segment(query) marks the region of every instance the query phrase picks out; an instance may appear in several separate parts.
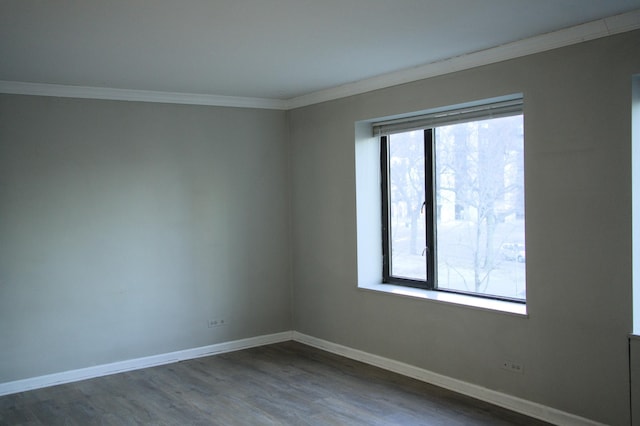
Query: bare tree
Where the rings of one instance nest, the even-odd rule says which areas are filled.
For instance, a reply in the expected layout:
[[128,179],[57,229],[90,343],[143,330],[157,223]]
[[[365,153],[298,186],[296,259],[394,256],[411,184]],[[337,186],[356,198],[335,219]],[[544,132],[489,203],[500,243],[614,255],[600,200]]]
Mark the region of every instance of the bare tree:
[[[471,223],[472,234],[468,244],[472,254],[473,280],[473,292],[484,292],[490,281],[491,273],[495,268],[497,259],[495,236],[496,225],[509,214],[522,215],[523,188],[522,183],[522,130],[517,117],[497,120],[480,121],[443,127],[438,129],[436,139],[437,174],[438,194],[450,194],[438,200],[440,204],[446,203],[455,204],[455,219]],[[449,179],[441,178],[447,175],[454,177]]]
[[[496,229],[508,217],[523,218],[523,189],[522,162],[523,158],[522,119],[518,116],[439,127],[435,129],[435,152],[436,218],[438,225],[438,264],[455,273],[457,283],[463,281],[468,290],[478,293],[484,293],[500,260],[497,252]],[[423,132],[417,131],[393,135],[389,146],[391,206],[393,246],[397,256],[397,264],[420,263],[415,257],[424,252],[424,222],[421,216],[421,208],[425,198],[425,160]],[[467,228],[468,234],[459,242],[451,242],[446,234],[455,226]],[[415,271],[411,277],[418,278],[417,265]]]

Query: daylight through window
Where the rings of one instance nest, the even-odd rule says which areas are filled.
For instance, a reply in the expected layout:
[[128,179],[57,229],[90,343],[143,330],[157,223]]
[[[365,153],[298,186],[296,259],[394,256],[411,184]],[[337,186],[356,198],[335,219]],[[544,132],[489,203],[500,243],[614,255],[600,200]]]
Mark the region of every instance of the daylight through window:
[[375,124],[374,129],[381,138],[381,160],[383,183],[383,281],[389,283],[524,302],[526,298],[525,266],[524,147],[522,100],[516,99],[492,104]]

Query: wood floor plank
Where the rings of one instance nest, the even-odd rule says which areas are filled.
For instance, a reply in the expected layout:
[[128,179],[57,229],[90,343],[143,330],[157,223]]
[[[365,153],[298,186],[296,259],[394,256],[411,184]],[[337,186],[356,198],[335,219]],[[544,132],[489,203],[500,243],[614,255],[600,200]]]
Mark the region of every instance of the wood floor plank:
[[378,425],[465,425],[542,425],[546,423],[406,377],[295,342],[276,344],[140,370],[0,397],[0,426],[73,425]]

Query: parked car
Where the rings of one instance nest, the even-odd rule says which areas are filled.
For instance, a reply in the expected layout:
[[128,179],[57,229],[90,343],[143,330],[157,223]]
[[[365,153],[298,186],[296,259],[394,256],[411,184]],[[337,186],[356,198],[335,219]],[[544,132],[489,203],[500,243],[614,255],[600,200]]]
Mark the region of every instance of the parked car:
[[518,243],[504,243],[500,248],[500,252],[504,260],[508,260],[515,261],[522,263],[526,262],[525,245]]

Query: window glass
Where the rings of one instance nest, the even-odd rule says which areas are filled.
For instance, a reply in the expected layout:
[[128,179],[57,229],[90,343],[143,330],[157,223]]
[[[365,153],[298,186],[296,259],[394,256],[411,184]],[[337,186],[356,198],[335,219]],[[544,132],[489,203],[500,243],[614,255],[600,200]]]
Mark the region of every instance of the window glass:
[[437,282],[438,288],[521,299],[525,299],[525,264],[526,260],[524,212],[523,124],[522,115],[438,127],[435,132],[435,170],[437,231],[436,236]]
[[483,119],[428,129],[414,130],[383,136],[382,141],[387,152],[383,164],[387,179],[384,196],[386,220],[385,232],[385,282],[522,301],[526,300],[525,266],[526,262],[524,208],[524,156],[523,115],[519,114],[499,118]]
[[425,225],[423,203],[425,199],[425,177],[424,140],[422,131],[412,131],[393,135],[389,147],[389,211],[391,250],[390,269],[393,276],[406,279],[426,280],[426,266],[424,252],[426,246],[425,239]]

